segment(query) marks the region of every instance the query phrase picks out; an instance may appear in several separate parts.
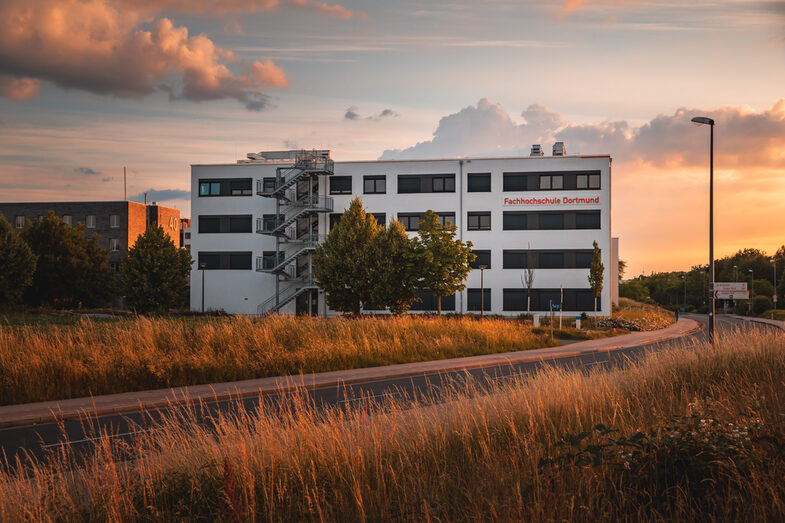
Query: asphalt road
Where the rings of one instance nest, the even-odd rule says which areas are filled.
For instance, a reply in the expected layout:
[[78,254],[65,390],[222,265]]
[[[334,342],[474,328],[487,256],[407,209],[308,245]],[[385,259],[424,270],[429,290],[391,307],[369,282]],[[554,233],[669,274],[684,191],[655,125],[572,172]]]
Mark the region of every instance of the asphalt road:
[[[448,387],[459,388],[467,379],[479,387],[531,374],[546,365],[566,368],[587,370],[600,367],[608,368],[624,366],[649,352],[707,339],[707,333],[705,329],[684,338],[611,351],[592,351],[575,356],[449,372],[375,381],[344,386],[301,391],[317,408],[349,406],[359,401],[375,401],[392,398],[414,403],[414,398],[425,398],[429,401],[437,401]],[[209,401],[196,408],[177,406],[123,414],[108,414],[84,420],[66,420],[59,423],[48,423],[0,429],[0,455],[5,456],[5,463],[14,468],[17,458],[25,462],[25,456],[43,457],[69,444],[77,454],[84,455],[90,451],[101,434],[109,435],[115,442],[129,442],[142,433],[156,430],[157,421],[163,416],[182,415],[201,423],[209,423],[215,415],[231,413],[241,405],[251,413],[259,408],[260,400],[257,396],[240,400]],[[776,329],[775,327],[719,315],[717,319],[718,336],[736,329],[755,331]],[[277,408],[291,400],[291,393],[266,395],[263,400],[268,407]],[[706,316],[687,315],[691,318],[706,323]]]

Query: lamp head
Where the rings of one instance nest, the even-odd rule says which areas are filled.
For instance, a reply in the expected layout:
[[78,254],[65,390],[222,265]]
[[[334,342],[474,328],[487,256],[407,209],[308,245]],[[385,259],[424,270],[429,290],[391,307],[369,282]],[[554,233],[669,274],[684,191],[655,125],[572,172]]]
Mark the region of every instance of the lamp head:
[[702,124],[714,126],[715,124],[714,120],[706,117],[694,117],[690,120],[694,123],[698,124]]

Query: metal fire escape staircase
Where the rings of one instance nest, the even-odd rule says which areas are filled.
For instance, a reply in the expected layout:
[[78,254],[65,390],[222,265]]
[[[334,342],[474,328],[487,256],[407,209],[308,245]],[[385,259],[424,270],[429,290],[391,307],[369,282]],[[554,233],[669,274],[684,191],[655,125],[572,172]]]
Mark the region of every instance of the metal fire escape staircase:
[[[318,214],[331,212],[333,208],[333,199],[314,192],[319,177],[333,175],[335,163],[326,154],[315,151],[302,151],[296,154],[294,165],[277,168],[274,186],[265,186],[263,180],[257,180],[257,195],[276,199],[276,212],[273,219],[257,219],[257,233],[269,235],[276,239],[275,254],[257,257],[257,271],[276,275],[276,289],[273,295],[257,306],[257,314],[262,315],[276,312],[301,295],[318,289],[314,282],[311,256],[322,237],[318,233]],[[299,190],[306,184],[307,190]]]

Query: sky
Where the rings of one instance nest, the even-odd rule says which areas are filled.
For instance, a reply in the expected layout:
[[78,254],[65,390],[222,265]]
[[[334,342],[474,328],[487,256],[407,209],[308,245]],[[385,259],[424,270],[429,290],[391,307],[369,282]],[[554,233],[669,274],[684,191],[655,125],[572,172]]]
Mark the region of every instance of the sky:
[[0,201],[122,200],[124,165],[128,171],[128,198],[157,200],[189,214],[190,164],[235,162],[249,152],[294,148],[330,149],[335,160],[528,155],[531,144],[541,143],[548,154],[555,140],[565,141],[568,153],[612,154],[612,226],[630,275],[685,269],[708,258],[708,129],[688,122],[696,114],[715,118],[715,249],[719,257],[749,246],[772,252],[785,241],[785,0],[626,1],[622,0],[358,1],[336,3],[304,0],[5,0],[0,3]]

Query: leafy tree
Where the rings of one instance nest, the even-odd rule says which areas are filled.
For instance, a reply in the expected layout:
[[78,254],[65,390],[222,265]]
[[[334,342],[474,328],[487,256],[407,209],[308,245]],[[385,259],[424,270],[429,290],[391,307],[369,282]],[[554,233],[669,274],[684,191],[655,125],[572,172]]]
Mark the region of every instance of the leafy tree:
[[530,314],[531,297],[534,281],[535,274],[534,261],[534,257],[531,251],[529,243],[526,253],[526,266],[521,277],[522,284],[523,284],[527,291],[527,314]]
[[25,288],[31,285],[36,267],[37,258],[21,237],[14,230],[2,213],[0,213],[0,269],[0,309],[17,304],[21,301]]
[[604,272],[604,266],[601,260],[601,252],[596,241],[594,241],[593,244],[594,251],[590,270],[588,278],[590,286],[594,296],[594,315],[597,316],[597,299],[602,295]]
[[371,245],[372,278],[370,284],[370,299],[374,309],[383,309],[387,306],[394,315],[405,313],[416,299],[416,291],[421,275],[421,262],[424,254],[421,245],[409,238],[402,224],[396,220],[392,220],[386,229],[381,230],[374,238]]
[[126,304],[140,312],[167,312],[170,308],[183,306],[187,303],[189,291],[188,277],[193,261],[188,251],[176,247],[161,226],[151,226],[141,235],[130,249],[121,267],[121,278]]
[[620,284],[619,289],[619,296],[635,300],[641,302],[645,302],[649,300],[649,290],[641,280],[637,279],[634,279]]
[[471,270],[470,263],[476,256],[471,252],[472,242],[464,242],[455,238],[456,226],[448,223],[443,225],[435,212],[428,210],[423,220],[419,222],[418,240],[424,252],[422,268],[422,287],[438,297],[438,310],[441,315],[441,296],[448,296],[465,289],[465,280]]
[[373,306],[374,297],[372,293],[373,281],[373,241],[382,229],[372,215],[367,215],[360,200],[357,196],[351,202],[348,210],[344,212],[340,220],[333,228],[324,242],[318,246],[313,256],[314,276],[317,283],[326,293],[327,304],[333,309],[348,314],[359,315],[363,303]]
[[114,277],[111,269],[107,263],[109,250],[101,248],[98,244],[99,238],[96,234],[89,238],[85,234],[86,229],[82,223],[72,228],[51,212],[42,218],[35,221],[22,232],[22,237],[27,243],[32,251],[38,258],[32,284],[25,292],[25,301],[31,305],[53,304],[56,300],[75,305],[80,303],[89,306],[103,305],[110,301],[115,292]]
[[617,269],[619,282],[623,279],[627,266],[627,262],[623,260],[619,259],[618,262]]

